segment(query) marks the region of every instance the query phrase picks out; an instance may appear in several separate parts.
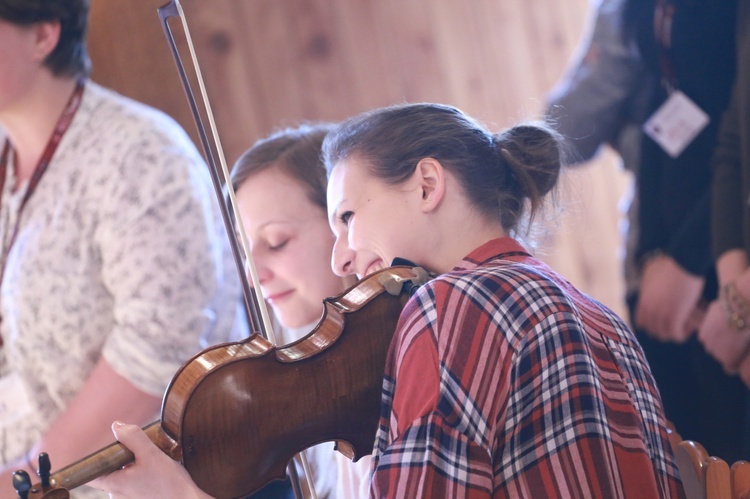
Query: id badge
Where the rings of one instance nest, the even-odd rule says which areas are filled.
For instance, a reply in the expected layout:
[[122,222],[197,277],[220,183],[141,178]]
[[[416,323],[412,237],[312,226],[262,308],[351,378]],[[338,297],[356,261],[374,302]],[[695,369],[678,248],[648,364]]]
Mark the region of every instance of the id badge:
[[31,399],[25,384],[18,373],[12,373],[8,375],[0,378],[0,426],[4,426],[24,417],[31,412]]
[[656,142],[673,158],[678,157],[700,132],[706,127],[710,120],[709,116],[687,96],[682,92],[676,89],[669,97],[653,114],[643,125],[644,132]]

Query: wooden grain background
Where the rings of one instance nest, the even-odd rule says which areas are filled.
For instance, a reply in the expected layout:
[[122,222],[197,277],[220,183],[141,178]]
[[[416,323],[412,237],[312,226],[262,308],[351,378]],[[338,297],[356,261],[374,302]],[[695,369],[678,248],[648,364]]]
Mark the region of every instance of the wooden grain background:
[[[182,0],[229,163],[257,139],[280,126],[292,125],[300,120],[338,120],[367,109],[400,102],[432,101],[453,104],[496,129],[539,114],[542,98],[561,73],[581,31],[588,7],[588,0]],[[193,123],[155,10],[165,0],[92,0],[90,49],[94,65],[93,78],[104,85],[169,112],[195,137]],[[182,40],[182,26],[172,21],[173,30]]]
[[[229,165],[257,139],[282,126],[290,126],[302,120],[338,120],[368,109],[400,102],[434,101],[456,105],[495,130],[541,114],[544,96],[560,76],[585,26],[589,0],[182,0]],[[566,205],[540,242],[537,254],[581,288],[624,315],[623,286],[619,256],[621,241],[617,202],[628,182],[610,155],[609,162],[576,169],[565,183],[562,196]],[[92,0],[90,45],[94,80],[163,110],[177,119],[197,142],[196,131],[155,9],[166,0]],[[171,22],[184,57],[188,58],[181,25]]]

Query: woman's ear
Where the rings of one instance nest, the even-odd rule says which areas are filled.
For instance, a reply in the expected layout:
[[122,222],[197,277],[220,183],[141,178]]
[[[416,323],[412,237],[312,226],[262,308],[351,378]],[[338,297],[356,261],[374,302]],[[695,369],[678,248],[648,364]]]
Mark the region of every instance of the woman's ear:
[[419,184],[422,192],[422,211],[426,213],[432,211],[439,206],[445,194],[445,170],[442,164],[437,160],[433,158],[423,158],[418,164],[415,173],[418,177]]
[[59,21],[47,21],[36,23],[33,28],[35,31],[35,42],[36,46],[35,55],[38,61],[40,62],[44,61],[49,54],[55,49],[59,41],[60,36],[61,26]]

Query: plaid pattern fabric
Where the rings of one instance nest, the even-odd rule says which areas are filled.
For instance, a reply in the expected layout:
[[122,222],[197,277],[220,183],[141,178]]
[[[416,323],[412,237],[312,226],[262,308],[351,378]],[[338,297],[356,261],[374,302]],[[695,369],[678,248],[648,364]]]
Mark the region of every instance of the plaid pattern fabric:
[[542,263],[528,255],[515,240],[504,238],[488,242],[473,252],[458,267],[423,286],[409,302],[401,316],[387,362],[380,424],[375,444],[371,497],[586,497],[684,497],[666,432],[660,397],[640,347],[624,323],[602,305],[583,295]]

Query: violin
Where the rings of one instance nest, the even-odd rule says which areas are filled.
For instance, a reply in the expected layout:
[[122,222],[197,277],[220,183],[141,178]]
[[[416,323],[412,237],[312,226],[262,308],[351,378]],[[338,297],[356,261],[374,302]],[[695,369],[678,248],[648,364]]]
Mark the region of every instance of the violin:
[[[336,448],[355,461],[372,451],[380,412],[380,393],[387,353],[399,315],[410,294],[427,276],[423,270],[409,266],[393,266],[367,276],[338,296],[324,300],[324,315],[311,333],[294,343],[278,348],[256,333],[243,341],[219,345],[203,350],[184,364],[173,377],[164,395],[160,420],[143,428],[150,439],[172,459],[180,461],[200,488],[216,498],[237,498],[247,496],[273,480],[285,478],[285,468],[294,455],[310,446],[329,441],[337,441]],[[21,497],[32,499],[63,499],[69,497],[67,491],[119,469],[133,461],[133,454],[119,443],[114,443],[50,475],[42,476],[42,483],[32,486],[25,471],[14,473],[14,484]]]

